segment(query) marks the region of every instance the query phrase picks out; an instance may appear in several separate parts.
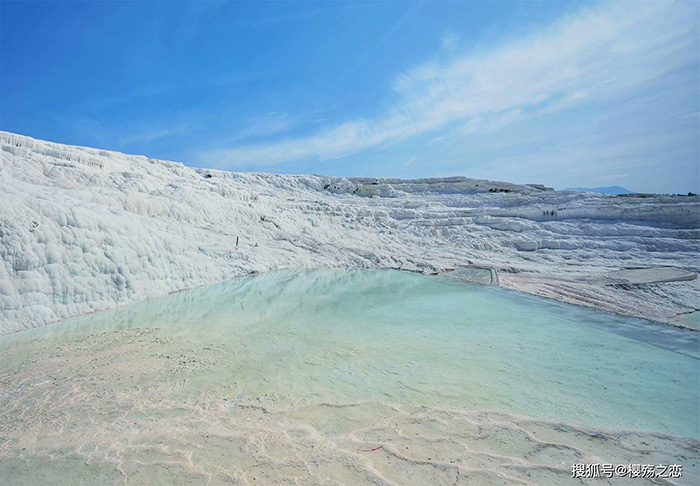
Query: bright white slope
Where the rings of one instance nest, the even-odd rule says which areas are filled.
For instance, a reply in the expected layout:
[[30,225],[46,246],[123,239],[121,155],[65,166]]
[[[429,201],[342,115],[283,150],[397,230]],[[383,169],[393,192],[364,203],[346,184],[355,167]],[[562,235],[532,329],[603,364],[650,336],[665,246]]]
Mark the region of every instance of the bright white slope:
[[76,315],[109,308],[200,285],[273,269],[339,266],[393,268],[429,272],[475,263],[497,269],[500,285],[562,300],[678,324],[678,314],[690,312],[700,303],[699,280],[625,287],[606,286],[605,274],[624,267],[670,266],[699,271],[700,198],[675,196],[628,197],[544,191],[534,187],[462,178],[405,181],[226,172],[190,168],[181,164],[99,150],[45,142],[1,131],[0,189],[0,334],[10,333]]

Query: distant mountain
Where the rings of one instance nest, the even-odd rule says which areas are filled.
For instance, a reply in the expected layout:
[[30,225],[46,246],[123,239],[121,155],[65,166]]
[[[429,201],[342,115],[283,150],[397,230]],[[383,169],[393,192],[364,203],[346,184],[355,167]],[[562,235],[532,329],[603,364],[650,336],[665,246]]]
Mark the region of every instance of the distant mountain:
[[608,186],[606,187],[599,187],[593,188],[577,187],[564,189],[564,191],[581,191],[598,193],[605,194],[630,194],[635,193],[621,186]]

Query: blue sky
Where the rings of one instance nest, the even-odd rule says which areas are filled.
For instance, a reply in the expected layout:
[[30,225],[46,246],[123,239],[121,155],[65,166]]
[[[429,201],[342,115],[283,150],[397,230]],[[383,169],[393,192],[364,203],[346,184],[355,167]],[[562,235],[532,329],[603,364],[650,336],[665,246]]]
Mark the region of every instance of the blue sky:
[[146,155],[196,166],[226,169],[353,176],[420,177],[458,175],[524,183],[541,182],[555,187],[621,185],[637,191],[678,192],[699,191],[700,179],[700,2],[255,2],[1,2],[0,128],[42,139]]

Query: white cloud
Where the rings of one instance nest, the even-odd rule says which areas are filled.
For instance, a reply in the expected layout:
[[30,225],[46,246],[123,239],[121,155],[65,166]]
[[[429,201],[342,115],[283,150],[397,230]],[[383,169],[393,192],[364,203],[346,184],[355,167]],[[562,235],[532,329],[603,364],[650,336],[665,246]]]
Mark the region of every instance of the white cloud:
[[630,95],[648,88],[673,71],[698,61],[697,33],[698,13],[697,5],[689,3],[640,2],[636,3],[603,3],[562,19],[547,29],[524,38],[514,39],[479,54],[455,56],[448,61],[433,61],[422,64],[396,77],[392,83],[395,101],[386,112],[373,118],[351,120],[336,126],[323,129],[312,135],[207,152],[200,157],[208,163],[221,167],[262,164],[268,166],[278,163],[311,158],[326,159],[338,158],[370,148],[395,143],[417,135],[440,130],[461,124],[461,132],[474,133],[496,129],[546,111],[550,112],[595,101],[603,101]]
[[458,128],[457,132],[467,135],[479,132],[484,132],[489,133],[497,130],[524,118],[523,112],[519,109],[515,109],[508,111],[503,111],[489,117],[486,116],[482,117],[481,116],[472,118],[466,123]]

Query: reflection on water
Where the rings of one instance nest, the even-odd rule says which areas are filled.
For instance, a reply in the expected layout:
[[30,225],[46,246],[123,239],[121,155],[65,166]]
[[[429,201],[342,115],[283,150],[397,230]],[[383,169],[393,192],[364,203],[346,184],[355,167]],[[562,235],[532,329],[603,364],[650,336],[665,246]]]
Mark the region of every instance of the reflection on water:
[[687,326],[700,331],[700,311],[696,311],[691,313],[684,315],[680,318],[681,322]]
[[11,375],[42,353],[59,353],[57,345],[68,343],[108,354],[111,348],[105,336],[116,331],[139,331],[155,338],[128,351],[165,367],[163,371],[133,382],[126,378],[94,385],[97,390],[155,386],[159,383],[178,384],[169,394],[172,399],[188,401],[209,392],[233,404],[261,405],[269,409],[312,404],[368,401],[391,404],[446,406],[470,410],[487,410],[613,429],[641,429],[699,438],[698,339],[692,332],[657,326],[596,311],[543,301],[498,289],[459,284],[441,279],[392,271],[319,270],[299,272],[276,272],[204,287],[112,311],[85,316],[20,334],[0,338],[0,377]]

